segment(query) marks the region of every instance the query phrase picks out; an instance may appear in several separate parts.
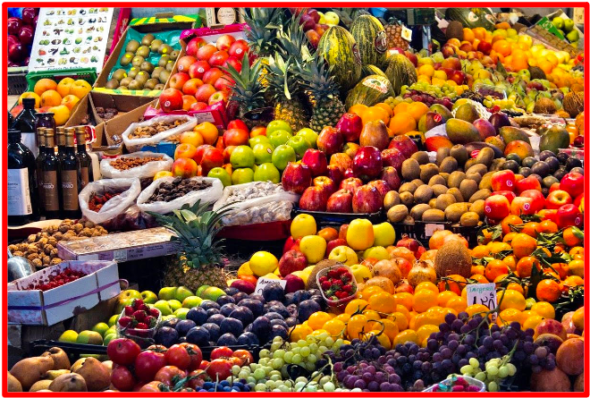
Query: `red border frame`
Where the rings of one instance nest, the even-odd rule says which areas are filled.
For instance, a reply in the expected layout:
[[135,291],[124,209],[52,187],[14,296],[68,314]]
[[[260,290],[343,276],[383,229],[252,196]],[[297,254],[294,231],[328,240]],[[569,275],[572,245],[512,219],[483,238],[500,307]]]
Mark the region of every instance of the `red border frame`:
[[[581,2],[556,3],[552,2],[518,3],[510,2],[483,2],[479,1],[469,2],[387,2],[377,1],[370,4],[375,7],[442,7],[462,7],[473,6],[516,7],[527,8],[533,5],[537,7],[541,6],[552,7],[553,6],[585,8],[584,23],[586,27],[590,27],[590,4]],[[584,392],[553,392],[485,393],[489,397],[504,397],[516,395],[520,397],[589,397],[589,344],[585,342]],[[282,3],[240,2],[215,3],[209,2],[199,3],[200,8],[221,5],[232,7],[248,6],[261,7],[275,6],[314,7],[318,6],[318,2],[286,2]],[[6,2],[2,4],[2,17],[5,22],[8,17],[8,7],[21,7],[25,5],[29,7],[47,7],[98,6],[98,4],[85,2],[74,3],[54,2],[40,3],[32,2],[28,3]],[[2,360],[2,395],[8,397],[38,396],[39,393],[9,393],[6,386],[7,362],[7,354]],[[247,396],[269,396],[292,397],[302,395],[327,397],[336,394],[324,393],[266,393],[249,392]],[[100,6],[119,7],[127,7],[134,6],[149,7],[150,3],[99,1]],[[6,254],[4,257],[2,272],[2,294],[3,302],[7,303],[7,277]],[[161,397],[163,393],[148,393],[116,392],[108,394],[114,396]],[[2,215],[2,225],[3,231],[7,231],[7,201],[6,190],[3,186]],[[7,51],[4,51],[2,57],[2,76],[3,86],[7,88]],[[3,326],[3,347],[8,348],[7,331],[7,313],[4,307],[2,313]],[[2,150],[2,171],[3,181],[7,180],[7,150],[5,145]],[[585,236],[585,275],[589,276],[588,253],[590,234]],[[589,298],[585,295],[585,330],[589,331]],[[371,393],[371,395],[392,396],[415,396],[420,393]],[[589,68],[588,52],[590,39],[586,39],[584,46],[585,57],[584,61],[585,71]],[[321,2],[322,6],[331,6],[342,5],[354,7],[355,3],[330,2]],[[204,396],[236,396],[236,393],[198,393]],[[8,95],[2,97],[3,115],[7,115],[8,107]],[[590,88],[587,84],[584,95],[587,112],[590,96]],[[585,136],[585,159],[588,159],[589,143],[589,135]],[[170,2],[165,6],[174,7],[183,7],[188,3]],[[78,395],[89,396],[102,396],[104,392],[89,392]],[[350,397],[361,397],[368,393],[340,393]],[[7,120],[3,124],[3,139],[7,140]],[[586,177],[583,191],[588,194],[589,182],[590,178]],[[2,244],[5,249],[8,245],[7,234],[3,234]],[[585,225],[589,226],[589,213],[585,211],[584,218]],[[585,131],[589,132],[589,118],[585,119]],[[431,393],[431,396],[450,396],[446,393]],[[584,167],[586,176],[589,169],[587,161]],[[474,394],[464,393],[459,396],[477,396]],[[3,34],[6,35],[6,26],[2,25]],[[366,7],[367,3],[357,4]]]

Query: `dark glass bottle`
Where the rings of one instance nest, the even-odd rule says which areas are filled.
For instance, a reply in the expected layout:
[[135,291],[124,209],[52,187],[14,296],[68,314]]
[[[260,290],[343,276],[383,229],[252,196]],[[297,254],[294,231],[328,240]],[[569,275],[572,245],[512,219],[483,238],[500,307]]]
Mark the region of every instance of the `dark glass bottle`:
[[21,143],[21,131],[14,129],[8,129],[8,150],[7,193],[7,204],[8,224],[14,226],[23,225],[39,219],[37,192],[35,189],[35,159],[30,149]]
[[8,125],[10,129],[13,125],[15,121],[15,119],[13,115],[8,110],[8,117],[7,115]]
[[36,159],[36,181],[39,200],[39,209],[40,215],[45,215],[45,210],[44,206],[45,204],[44,198],[43,177],[43,164],[47,155],[45,132],[46,128],[41,127],[37,129],[37,140],[39,144],[39,154]]
[[86,129],[83,125],[75,128],[75,131],[77,143],[77,151],[76,156],[80,163],[80,170],[81,190],[89,183],[94,181],[93,177],[92,160],[90,156],[87,152],[86,145]]
[[56,139],[56,143],[58,152],[57,155],[60,162],[63,160],[65,152],[66,145],[65,128],[63,127],[58,127],[55,129]]
[[56,125],[55,119],[54,118],[54,114],[49,112],[44,112],[46,113],[37,113],[37,118],[35,127],[38,128],[40,127],[49,128],[55,131]]
[[35,138],[37,114],[34,109],[35,103],[35,98],[24,98],[22,102],[23,106],[23,110],[17,116],[13,125],[14,128],[21,131],[22,143],[30,149],[34,156],[38,156],[38,144]]
[[45,132],[46,141],[45,139],[45,151],[46,155],[42,164],[44,207],[46,219],[61,219],[60,204],[61,185],[59,180],[60,176],[59,170],[60,166],[59,161],[54,151],[55,143],[55,138],[53,129],[47,128]]
[[60,161],[61,201],[62,217],[72,219],[78,219],[81,215],[78,198],[81,187],[80,174],[80,162],[75,153],[74,136],[75,128],[69,128],[65,130],[65,143],[64,154]]

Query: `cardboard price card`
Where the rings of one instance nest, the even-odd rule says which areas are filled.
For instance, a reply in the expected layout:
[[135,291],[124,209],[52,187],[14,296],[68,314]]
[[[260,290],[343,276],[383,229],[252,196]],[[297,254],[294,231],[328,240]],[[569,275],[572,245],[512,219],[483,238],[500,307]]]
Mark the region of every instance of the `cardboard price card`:
[[[466,286],[467,290],[467,305],[469,306],[479,304],[486,306],[489,310],[493,310],[497,307],[497,302],[496,285],[493,283],[486,284],[469,284]],[[492,320],[495,321],[496,317],[495,312],[492,316]]]
[[286,286],[287,281],[285,280],[281,280],[262,277],[258,279],[254,294],[262,294],[265,287],[271,284],[279,284],[283,289],[284,290]]

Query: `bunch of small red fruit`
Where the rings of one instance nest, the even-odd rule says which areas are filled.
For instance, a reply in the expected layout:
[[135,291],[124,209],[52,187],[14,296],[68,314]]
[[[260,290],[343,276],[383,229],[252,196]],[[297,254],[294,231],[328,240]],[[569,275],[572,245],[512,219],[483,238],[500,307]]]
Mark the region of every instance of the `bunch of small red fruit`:
[[126,333],[132,335],[137,334],[135,330],[145,330],[154,328],[157,324],[157,321],[160,315],[159,309],[153,308],[149,308],[140,298],[133,301],[132,305],[125,306],[123,314],[118,320],[119,327],[127,329]]
[[220,36],[214,44],[208,43],[203,37],[195,37],[188,42],[185,55],[176,60],[177,72],[171,76],[168,86],[160,95],[160,106],[163,111],[168,113],[176,110],[193,111],[204,110],[218,102],[227,103],[231,86],[236,82],[220,68],[226,68],[230,65],[239,72],[241,70],[244,57],[249,51],[249,45],[245,40],[237,39],[228,33]]
[[353,296],[356,292],[356,285],[353,281],[353,277],[350,271],[344,267],[338,267],[340,268],[330,269],[327,274],[319,278],[320,286],[324,294],[329,301],[338,301]]
[[49,274],[49,281],[41,283],[39,283],[40,281],[35,282],[23,290],[38,290],[45,291],[53,289],[61,286],[85,276],[87,275],[80,271],[71,270],[73,269],[67,267],[64,271],[54,274]]

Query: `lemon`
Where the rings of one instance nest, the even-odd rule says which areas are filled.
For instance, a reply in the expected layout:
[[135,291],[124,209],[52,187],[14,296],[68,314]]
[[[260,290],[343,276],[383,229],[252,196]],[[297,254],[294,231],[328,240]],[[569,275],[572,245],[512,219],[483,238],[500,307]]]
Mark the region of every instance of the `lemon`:
[[65,330],[59,338],[58,341],[62,342],[75,343],[76,343],[78,337],[78,333],[73,330]]
[[254,274],[259,277],[267,274],[271,274],[277,269],[278,265],[278,261],[276,257],[271,253],[264,251],[259,251],[254,254],[251,258],[249,262],[250,268]]
[[104,337],[104,336],[106,332],[109,328],[109,325],[106,323],[102,322],[97,324],[90,330],[97,332],[102,336]]
[[237,272],[237,274],[238,278],[245,275],[253,275],[252,268],[251,270],[249,262],[244,262],[239,268]]

